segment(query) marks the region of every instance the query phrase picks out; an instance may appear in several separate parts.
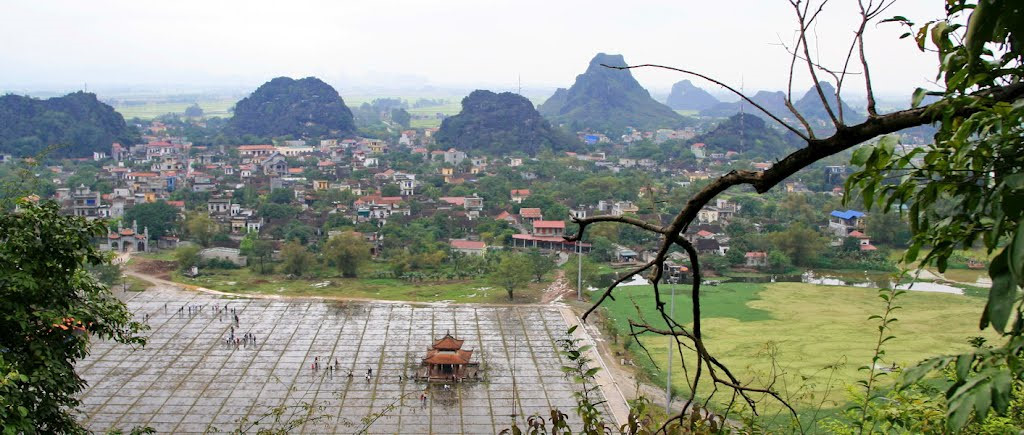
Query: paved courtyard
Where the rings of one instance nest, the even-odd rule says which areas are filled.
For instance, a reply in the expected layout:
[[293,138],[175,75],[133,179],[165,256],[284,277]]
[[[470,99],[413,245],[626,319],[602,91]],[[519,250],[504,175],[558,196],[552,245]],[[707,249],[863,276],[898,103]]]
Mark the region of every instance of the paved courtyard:
[[[300,428],[301,432],[354,432],[362,427],[361,420],[369,415],[389,410],[369,427],[370,433],[495,433],[509,426],[512,414],[529,415],[559,408],[575,422],[573,391],[579,387],[563,377],[555,340],[565,335],[566,325],[558,310],[538,306],[496,307],[462,305],[438,306],[380,303],[352,303],[225,298],[163,286],[132,295],[127,304],[141,318],[148,315],[149,343],[140,349],[104,342],[93,343],[91,356],[77,366],[89,385],[82,395],[81,420],[92,430],[103,431],[149,425],[161,433],[178,433],[235,430],[242,419],[257,420],[276,407],[315,403],[317,415],[328,415],[332,418]],[[463,348],[474,350],[473,359],[480,362],[485,379],[449,386],[398,379],[412,374],[432,342],[448,332],[465,341]],[[255,334],[256,344],[237,346],[224,343],[234,323],[232,309],[240,317],[235,336]],[[341,368],[332,372],[322,367],[336,361]],[[321,369],[315,372],[310,365],[319,357]],[[426,390],[429,398],[423,404],[419,395]],[[218,315],[215,307],[226,307],[227,313]],[[286,415],[304,410],[289,407]],[[368,382],[365,376],[370,368],[373,374]]]

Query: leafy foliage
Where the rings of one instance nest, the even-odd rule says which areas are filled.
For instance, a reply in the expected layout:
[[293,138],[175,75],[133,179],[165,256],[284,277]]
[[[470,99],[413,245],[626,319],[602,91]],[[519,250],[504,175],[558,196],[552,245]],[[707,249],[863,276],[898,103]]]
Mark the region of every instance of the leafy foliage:
[[436,135],[437,143],[467,151],[476,150],[488,153],[505,155],[520,152],[535,156],[541,149],[562,150],[576,150],[580,144],[573,138],[553,128],[534,108],[531,102],[522,96],[508,92],[497,94],[484,90],[476,90],[462,100],[462,109],[459,114],[445,119]]
[[297,80],[286,77],[278,77],[262,85],[248,97],[241,100],[236,104],[233,116],[227,126],[228,131],[238,135],[253,135],[261,137],[291,136],[296,137],[349,136],[355,134],[355,126],[352,113],[336,90],[326,83],[314,77],[309,77]]
[[212,219],[209,215],[202,212],[197,212],[188,215],[185,224],[188,233],[191,238],[204,247],[209,247],[213,239],[220,231],[219,224]]
[[543,276],[555,268],[554,259],[550,256],[545,255],[535,248],[528,250],[526,255],[530,265],[530,271],[534,277],[535,281],[542,282]]
[[84,432],[72,414],[79,402],[76,396],[86,383],[74,370],[74,363],[87,355],[90,338],[108,339],[127,344],[145,344],[145,339],[137,335],[145,326],[131,320],[131,312],[85,269],[89,265],[100,265],[108,260],[92,245],[92,238],[104,235],[106,230],[102,221],[90,222],[81,217],[59,215],[59,206],[51,202],[37,204],[21,199],[18,212],[0,214],[0,323],[0,411],[4,433],[53,433]]
[[162,200],[156,202],[137,204],[126,211],[122,220],[130,226],[135,221],[140,229],[148,228],[151,237],[158,238],[171,233],[175,226],[175,222],[178,216],[178,210],[173,206]]
[[281,250],[282,269],[284,273],[298,277],[309,274],[309,268],[313,266],[317,258],[302,245],[295,240],[284,245]]
[[550,99],[538,108],[541,114],[554,122],[568,124],[575,130],[589,128],[617,135],[621,135],[627,127],[642,129],[671,128],[680,127],[689,123],[688,119],[674,112],[671,108],[654,100],[647,91],[635,80],[630,72],[607,68],[601,65],[618,66],[626,66],[623,56],[599,53],[591,61],[586,71],[578,76],[574,85],[564,92],[557,91]]
[[[1020,2],[951,0],[946,4],[947,17],[917,26],[902,16],[891,19],[911,29],[903,37],[912,36],[921,50],[934,49],[940,60],[938,79],[943,90],[916,90],[912,101],[916,107],[929,95],[942,97],[926,109],[941,123],[933,145],[911,148],[898,148],[897,138],[889,136],[855,151],[850,162],[862,168],[847,180],[848,190],[860,192],[866,207],[878,206],[885,213],[897,205],[906,208],[912,235],[903,263],[910,265],[917,260],[921,249],[928,250],[919,264],[936,266],[942,273],[957,247],[968,249],[980,242],[990,254],[997,253],[988,268],[992,286],[980,323],[981,329],[990,326],[1009,337],[1004,347],[954,356],[934,358],[905,373],[905,383],[912,383],[934,369],[955,365],[957,382],[947,391],[949,426],[954,431],[964,426],[972,412],[983,418],[990,407],[1003,414],[1009,402],[1011,381],[1022,377],[1024,370],[1020,357],[1024,344],[1024,320],[1019,289],[1024,283],[1024,162],[1019,148],[1024,131],[1024,104],[996,102],[987,96],[991,91],[1019,85],[1024,72],[1024,32]],[[968,26],[961,24],[969,13]]]
[[112,143],[117,142],[127,145],[135,142],[139,134],[127,125],[122,116],[110,106],[99,101],[94,93],[76,92],[64,96],[42,100],[25,96],[9,95],[0,96],[0,151],[18,156],[32,156],[52,145],[58,146],[48,157],[85,157],[96,151],[108,152]]
[[532,278],[530,260],[523,254],[513,253],[509,253],[502,256],[499,263],[494,269],[491,275],[491,279],[498,285],[505,289],[509,297],[509,301],[514,299],[514,291],[528,284]]
[[346,277],[353,277],[357,276],[360,265],[368,259],[370,255],[370,246],[359,233],[351,232],[345,232],[329,239],[324,247],[323,252],[328,261],[338,267],[340,273]]

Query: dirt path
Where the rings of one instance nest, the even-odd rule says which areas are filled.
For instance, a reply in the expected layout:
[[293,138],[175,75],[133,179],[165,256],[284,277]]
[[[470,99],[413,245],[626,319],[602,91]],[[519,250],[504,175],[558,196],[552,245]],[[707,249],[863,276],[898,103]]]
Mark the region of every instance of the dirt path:
[[563,298],[570,297],[574,292],[565,279],[565,274],[563,270],[557,270],[555,278],[549,286],[544,289],[541,295],[541,304],[550,304],[561,301]]

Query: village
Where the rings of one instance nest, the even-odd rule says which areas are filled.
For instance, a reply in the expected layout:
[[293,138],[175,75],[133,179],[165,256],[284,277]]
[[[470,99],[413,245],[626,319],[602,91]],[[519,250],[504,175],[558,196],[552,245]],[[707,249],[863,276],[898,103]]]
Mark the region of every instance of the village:
[[[223,260],[241,267],[251,263],[252,240],[273,242],[274,259],[279,259],[282,246],[291,240],[309,248],[345,231],[357,234],[367,243],[366,259],[388,262],[404,255],[413,259],[404,266],[392,267],[392,277],[420,274],[441,278],[437,271],[456,256],[479,256],[506,249],[539,250],[545,253],[584,254],[603,269],[646,260],[652,253],[647,239],[630,234],[600,233],[581,242],[567,242],[564,237],[574,232],[573,217],[632,215],[659,223],[672,216],[663,201],[697,189],[705,182],[733,168],[765,171],[771,163],[746,160],[736,152],[706,153],[702,143],[693,144],[684,158],[631,157],[641,145],[673,144],[694,137],[694,130],[633,131],[613,141],[603,134],[580,132],[579,139],[601,151],[535,157],[474,155],[438,145],[433,139],[436,128],[402,131],[396,142],[367,138],[281,141],[277,144],[197,146],[175,135],[161,121],[152,121],[145,127],[145,144],[113,144],[110,151],[63,166],[48,166],[41,176],[53,185],[53,197],[69,215],[112,220],[109,238],[97,242],[101,249],[119,253],[171,251],[190,243],[201,247],[200,259],[183,271],[195,276],[203,271],[202,261]],[[849,258],[868,259],[877,248],[872,242],[865,213],[840,207],[845,165],[825,166],[797,181],[787,182],[781,195],[802,203],[803,215],[786,215],[793,210],[764,211],[765,207],[742,194],[733,199],[719,199],[699,212],[697,223],[685,233],[701,252],[731,260],[727,263],[711,261],[711,269],[724,275],[730,266],[752,271],[791,272],[795,266],[812,266],[801,250],[766,242],[751,242],[749,230],[766,233],[795,219],[814,229],[828,245],[808,249],[840,251],[848,238],[856,245]],[[150,213],[132,213],[133,208],[158,202],[176,210],[171,223]],[[422,240],[396,240],[413,222],[432,232]],[[673,280],[686,280],[683,255],[675,254]],[[74,185],[76,171],[94,174],[84,183]],[[201,218],[206,227],[198,234],[190,222]],[[587,278],[588,285],[606,285],[609,279]],[[767,251],[782,252],[787,258],[776,256],[774,269]]]

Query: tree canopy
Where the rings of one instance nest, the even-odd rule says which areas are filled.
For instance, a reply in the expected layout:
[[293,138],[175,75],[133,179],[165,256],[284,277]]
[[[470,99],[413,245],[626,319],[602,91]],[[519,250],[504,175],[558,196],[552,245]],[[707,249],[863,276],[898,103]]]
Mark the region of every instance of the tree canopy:
[[329,135],[344,136],[354,135],[356,129],[352,113],[336,90],[326,83],[314,77],[309,77],[297,80],[286,77],[278,77],[262,85],[249,96],[236,103],[233,116],[227,126],[228,131],[237,135],[252,135],[262,137],[292,136],[297,137],[317,137]]
[[176,221],[178,217],[178,209],[162,200],[154,202],[138,204],[128,209],[123,216],[123,222],[130,226],[133,222],[137,223],[139,230],[148,229],[151,237],[158,238],[170,234],[176,226]]
[[77,396],[86,383],[74,370],[74,363],[88,355],[90,339],[108,339],[127,344],[144,344],[145,339],[137,335],[145,326],[131,320],[131,312],[85,268],[108,262],[95,247],[91,238],[105,235],[106,229],[102,221],[88,221],[81,217],[59,215],[59,206],[51,202],[37,204],[21,199],[18,212],[0,214],[0,293],[0,387],[0,419],[5,433],[72,433],[85,432],[72,414],[79,403]]
[[445,119],[436,135],[436,139],[439,144],[467,151],[476,150],[488,153],[504,155],[519,152],[535,156],[541,149],[560,150],[576,150],[581,146],[576,139],[552,127],[534,108],[531,102],[524,97],[508,92],[497,94],[484,90],[476,90],[462,100],[462,109],[459,114]]
[[337,267],[342,276],[347,277],[356,277],[361,264],[368,260],[370,256],[370,246],[363,238],[361,234],[354,232],[344,232],[330,238],[327,242],[323,249],[323,253],[326,259],[332,264]]
[[109,152],[112,143],[117,142],[128,145],[138,141],[138,132],[126,124],[124,118],[110,106],[99,101],[94,93],[76,92],[67,95],[43,100],[11,94],[0,96],[0,153],[10,153],[16,156],[34,156],[53,146],[46,155],[51,158],[68,157],[88,157],[94,152]]

